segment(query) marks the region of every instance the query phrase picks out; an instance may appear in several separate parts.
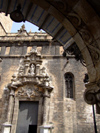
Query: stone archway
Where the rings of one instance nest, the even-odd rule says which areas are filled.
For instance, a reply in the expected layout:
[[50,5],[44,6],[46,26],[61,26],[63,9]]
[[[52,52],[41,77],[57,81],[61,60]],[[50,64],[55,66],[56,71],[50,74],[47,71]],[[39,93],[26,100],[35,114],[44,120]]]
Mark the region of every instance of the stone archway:
[[[95,89],[98,88],[100,76],[100,50],[99,41],[100,43],[100,33],[99,35],[100,29],[100,19],[96,13],[86,0],[74,0],[76,1],[71,0],[65,1],[67,0],[59,0],[55,1],[45,0],[40,1],[34,0],[26,1],[28,0],[23,0],[22,2],[21,0],[22,8],[22,12],[24,15],[26,20],[34,24],[43,29],[48,33],[52,35],[55,38],[62,43],[63,47],[66,43],[66,41],[69,41],[71,37],[73,38],[80,50],[86,63],[86,65],[88,72],[89,78],[89,82],[91,82],[95,85]],[[6,13],[6,15],[12,11],[15,10],[16,7],[19,2],[14,0],[9,2],[10,1],[7,1],[1,0],[0,7],[0,11],[2,11]],[[49,25],[52,29],[53,28],[52,32],[49,31]],[[56,30],[54,30],[54,27],[56,27]],[[67,40],[64,38],[68,37]],[[6,2],[5,6],[4,2]]]
[[[99,46],[97,38],[99,37],[99,27],[100,29],[99,22],[99,17],[88,3],[87,1],[79,0],[77,2],[77,0],[73,2],[74,1],[68,1],[66,2],[65,0],[61,1],[62,0],[54,1],[47,0],[42,2],[44,2],[45,3],[34,1],[33,2],[38,5],[44,9],[51,15],[58,20],[61,24],[69,33],[75,41],[79,48],[84,58],[86,63],[89,76],[90,82],[94,82],[98,80],[99,78],[99,73],[100,73],[98,68],[99,64],[99,59],[97,59],[99,55],[100,51],[99,50]],[[29,17],[27,20],[30,21]],[[49,32],[45,30],[47,29],[43,29],[47,32]],[[50,34],[53,36],[55,35]],[[97,27],[98,24],[98,29]],[[95,27],[95,31],[94,29]],[[63,44],[64,46],[64,43]]]

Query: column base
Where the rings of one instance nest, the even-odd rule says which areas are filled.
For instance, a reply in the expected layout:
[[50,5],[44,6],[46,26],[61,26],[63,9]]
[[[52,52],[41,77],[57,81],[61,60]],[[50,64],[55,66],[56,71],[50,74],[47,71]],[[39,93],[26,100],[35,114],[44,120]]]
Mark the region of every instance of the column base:
[[40,133],[52,133],[52,129],[55,128],[53,126],[48,124],[49,125],[45,125],[39,126],[40,129]]
[[9,122],[5,122],[3,125],[3,133],[10,133],[11,126],[12,126]]

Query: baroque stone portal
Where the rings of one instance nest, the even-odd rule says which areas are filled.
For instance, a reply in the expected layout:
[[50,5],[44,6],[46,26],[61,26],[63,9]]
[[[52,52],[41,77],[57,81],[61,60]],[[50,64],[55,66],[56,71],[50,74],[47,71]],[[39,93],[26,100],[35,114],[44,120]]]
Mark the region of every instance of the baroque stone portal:
[[5,94],[8,95],[8,108],[6,108],[7,112],[7,121],[3,124],[4,128],[3,129],[3,133],[16,133],[18,115],[19,109],[19,102],[22,101],[38,101],[39,103],[38,120],[37,125],[38,127],[41,126],[40,128],[37,128],[37,132],[40,132],[41,129],[43,133],[45,129],[45,124],[46,126],[49,124],[48,129],[48,131],[51,130],[52,126],[47,122],[49,121],[48,118],[49,112],[48,114],[49,108],[46,107],[49,105],[50,94],[53,89],[54,88],[50,86],[50,82],[48,74],[47,75],[45,67],[41,68],[42,62],[41,55],[40,55],[33,49],[29,52],[31,53],[26,54],[24,58],[20,61],[19,67],[16,73],[12,76],[11,83],[8,84],[7,87],[9,91],[5,91]]

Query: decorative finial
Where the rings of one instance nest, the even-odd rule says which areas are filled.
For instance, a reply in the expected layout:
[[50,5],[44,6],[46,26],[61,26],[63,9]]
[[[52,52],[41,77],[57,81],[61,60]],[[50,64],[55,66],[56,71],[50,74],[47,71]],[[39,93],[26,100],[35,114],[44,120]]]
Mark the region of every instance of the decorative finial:
[[25,30],[25,25],[23,24],[21,28],[22,31]]

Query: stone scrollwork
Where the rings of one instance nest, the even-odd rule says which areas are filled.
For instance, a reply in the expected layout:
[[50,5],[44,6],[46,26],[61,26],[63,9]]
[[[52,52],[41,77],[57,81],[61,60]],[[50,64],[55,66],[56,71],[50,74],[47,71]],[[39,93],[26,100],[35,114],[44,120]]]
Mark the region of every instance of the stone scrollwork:
[[22,89],[19,89],[16,95],[18,97],[27,97],[29,99],[33,98],[38,96],[38,97],[42,95],[42,93],[38,91],[38,87],[37,90],[35,87],[35,89],[31,87],[30,88],[22,87],[20,88]]
[[55,3],[58,7],[60,10],[66,11],[67,9],[67,5],[65,0],[56,0]]
[[68,18],[71,22],[76,28],[81,25],[82,21],[80,17],[74,12],[70,12],[70,14],[69,12],[67,16]]
[[[89,46],[91,53],[92,58],[94,62],[95,65],[100,59],[100,50],[94,47],[94,50],[92,47],[94,46],[90,47],[92,46]],[[96,49],[97,49],[97,50],[96,51]]]
[[80,35],[81,33],[82,38],[84,41],[86,45],[89,50],[94,63],[95,65],[97,61],[98,62],[100,59],[100,50],[97,44],[94,40],[93,36],[92,36],[89,31],[86,27],[80,30]]
[[83,66],[86,66],[85,62],[82,55],[80,50],[76,44],[77,43],[73,43],[72,45],[67,48],[66,53],[68,53],[70,55],[74,55],[76,60],[79,61],[79,59]]
[[87,45],[87,46],[89,50],[94,63],[95,65],[100,59],[100,49],[95,46],[91,45]]
[[84,99],[86,102],[87,103],[91,105],[95,104],[97,107],[97,111],[100,115],[100,103],[99,105],[100,101],[100,89],[98,85],[98,83],[89,83],[85,85],[87,89],[85,90],[84,95]]
[[97,100],[96,101],[95,90],[90,91],[92,90],[90,89],[86,89],[84,94],[84,98],[86,102],[86,103],[91,104],[91,105],[96,104]]
[[57,9],[63,12],[64,12],[65,15],[68,11],[69,13],[70,8],[67,3],[66,0],[45,0],[54,6],[58,8]]
[[90,44],[94,43],[93,42],[93,38],[89,31],[90,30],[88,30],[85,28],[84,28],[80,30],[80,33],[84,41],[87,45]]

